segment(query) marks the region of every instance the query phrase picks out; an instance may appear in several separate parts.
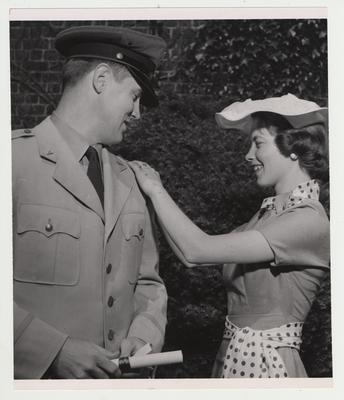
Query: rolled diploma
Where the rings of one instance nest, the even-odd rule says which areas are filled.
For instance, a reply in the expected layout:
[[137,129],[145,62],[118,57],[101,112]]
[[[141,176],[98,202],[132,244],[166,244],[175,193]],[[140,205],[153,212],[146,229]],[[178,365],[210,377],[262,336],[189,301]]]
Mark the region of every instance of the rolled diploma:
[[[183,363],[183,358],[182,351],[178,351],[166,352],[161,353],[149,354],[141,356],[133,356],[128,358],[130,367],[133,369],[145,367],[162,365],[178,363]],[[119,359],[113,359],[112,361],[117,365],[119,365]]]

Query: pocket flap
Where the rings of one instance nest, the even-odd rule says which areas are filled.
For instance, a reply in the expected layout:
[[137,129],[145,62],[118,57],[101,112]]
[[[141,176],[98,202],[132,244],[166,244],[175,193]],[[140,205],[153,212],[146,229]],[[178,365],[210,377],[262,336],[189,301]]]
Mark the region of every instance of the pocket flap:
[[36,231],[41,233],[48,237],[49,237],[57,233],[64,233],[76,238],[80,238],[80,224],[79,215],[68,210],[60,208],[45,205],[29,204],[21,204],[19,207],[17,225],[17,233],[23,233],[29,231]]
[[124,236],[126,240],[130,240],[131,237],[137,237],[141,241],[144,237],[144,231],[145,221],[144,214],[142,213],[131,213],[129,214],[124,214],[122,217],[122,229]]

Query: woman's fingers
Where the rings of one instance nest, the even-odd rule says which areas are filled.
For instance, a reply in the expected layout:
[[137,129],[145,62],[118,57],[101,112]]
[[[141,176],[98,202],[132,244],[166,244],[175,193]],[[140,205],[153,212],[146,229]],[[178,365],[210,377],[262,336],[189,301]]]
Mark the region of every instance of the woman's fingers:
[[161,188],[162,185],[159,173],[152,168],[147,164],[143,162],[137,161],[130,161],[130,165],[134,172],[137,180],[141,188],[148,196],[152,195],[154,191]]
[[141,162],[139,161],[132,161],[129,163],[130,165],[134,170],[135,171],[139,173],[140,171],[141,173],[144,168],[147,168],[147,163],[146,166]]
[[139,169],[139,163],[136,161],[130,161],[129,164],[134,170]]
[[146,163],[145,162],[137,161],[136,160],[130,162],[131,167],[133,168],[135,172],[140,173],[140,172],[147,176],[155,177],[159,177],[159,173],[153,168]]

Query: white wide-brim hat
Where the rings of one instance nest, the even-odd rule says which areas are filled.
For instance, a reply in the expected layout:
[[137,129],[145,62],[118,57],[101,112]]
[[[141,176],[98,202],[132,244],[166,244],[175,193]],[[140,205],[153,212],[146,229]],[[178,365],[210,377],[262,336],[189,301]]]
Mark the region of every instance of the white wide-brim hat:
[[293,128],[300,128],[318,123],[323,124],[327,129],[328,113],[327,107],[320,107],[314,102],[300,99],[291,94],[287,94],[280,97],[274,97],[261,100],[256,100],[248,99],[242,102],[234,102],[220,112],[215,114],[216,123],[222,128],[227,129],[239,129],[247,132],[251,132],[252,120],[251,114],[258,112],[268,112],[278,114],[285,118],[291,124]]

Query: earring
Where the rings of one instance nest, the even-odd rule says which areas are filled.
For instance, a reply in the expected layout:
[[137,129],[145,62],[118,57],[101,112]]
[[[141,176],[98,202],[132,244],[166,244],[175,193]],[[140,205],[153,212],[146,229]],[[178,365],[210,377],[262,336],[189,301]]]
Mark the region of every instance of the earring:
[[291,153],[290,156],[291,160],[295,161],[299,158],[298,157],[295,153]]

